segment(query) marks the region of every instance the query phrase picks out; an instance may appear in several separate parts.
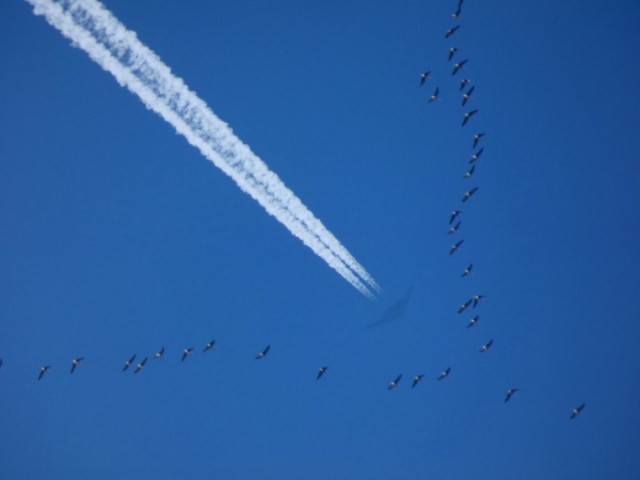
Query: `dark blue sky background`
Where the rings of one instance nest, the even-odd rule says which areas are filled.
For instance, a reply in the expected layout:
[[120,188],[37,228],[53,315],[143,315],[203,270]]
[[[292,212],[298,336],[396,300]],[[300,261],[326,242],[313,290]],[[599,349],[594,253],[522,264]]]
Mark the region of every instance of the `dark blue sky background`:
[[[562,479],[638,478],[640,425],[640,316],[637,308],[640,168],[637,160],[640,101],[637,94],[640,5],[634,1],[465,2],[459,22],[451,18],[456,1],[251,2],[247,1],[130,2],[108,0],[105,5],[189,85],[274,170],[382,285],[385,293],[374,303],[362,296],[161,120],[21,1],[0,2],[0,230],[0,357],[5,361],[0,373],[0,477],[25,479],[204,478],[353,479],[425,478]],[[120,371],[126,358],[151,356],[164,344],[167,355],[137,375]],[[413,293],[401,320],[366,329],[412,287]],[[486,131],[474,179],[464,179],[474,132]],[[454,78],[446,54],[452,45],[469,61]],[[477,308],[457,315],[459,304],[478,292],[488,296]],[[463,109],[458,84],[469,77],[477,89]],[[463,209],[461,231],[447,236],[449,212]],[[72,357],[87,357],[73,375],[68,374]],[[465,128],[460,127],[464,111],[480,109]],[[461,195],[475,185],[480,190],[463,206]],[[570,422],[571,409],[585,401],[585,412]],[[180,350],[194,346],[197,352],[181,364]],[[419,73],[431,69],[433,78],[419,88]],[[54,365],[40,383],[35,380],[43,364]],[[521,389],[506,405],[503,397],[510,386]],[[253,357],[269,343],[269,357],[258,362]],[[460,279],[463,268],[472,261],[475,275]],[[447,41],[443,33],[458,22],[461,29]],[[447,256],[451,243],[466,240],[455,255]],[[212,337],[218,342],[216,351],[200,352]],[[411,376],[424,373],[424,381],[411,390]],[[492,350],[481,355],[477,349],[493,337]],[[387,384],[402,372],[399,387],[388,392]],[[442,101],[426,103],[436,85]],[[435,378],[449,365],[451,376],[439,383]],[[481,315],[477,327],[464,328],[474,314]],[[324,365],[331,367],[319,382],[314,375]]]

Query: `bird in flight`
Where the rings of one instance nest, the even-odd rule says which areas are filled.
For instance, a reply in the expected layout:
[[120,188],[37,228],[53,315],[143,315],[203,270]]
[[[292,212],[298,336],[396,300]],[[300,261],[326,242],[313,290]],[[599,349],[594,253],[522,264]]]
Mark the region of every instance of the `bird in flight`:
[[389,390],[395,388],[398,384],[402,377],[402,374],[399,374],[394,380],[390,382],[387,388]]
[[459,91],[462,91],[466,86],[470,84],[470,80],[468,79],[465,79],[461,80],[461,85],[460,83]]
[[419,374],[414,376],[412,384],[412,388],[413,388],[423,379],[424,375],[423,374]]
[[491,347],[493,343],[493,339],[492,339],[487,342],[487,343],[483,345],[479,351],[481,353],[486,352]]
[[264,350],[259,353],[258,354],[255,358],[258,359],[263,359],[268,353],[270,349],[270,345],[267,345],[264,349]]
[[203,350],[203,352],[206,352],[213,349],[215,345],[216,341],[215,340],[211,340],[211,341],[207,343],[207,344]]
[[476,162],[477,161],[478,161],[484,150],[484,146],[477,151],[477,152],[472,155],[468,163],[471,164]]
[[452,224],[455,219],[462,211],[457,210],[453,210],[455,211],[452,211],[449,222],[449,224]]
[[470,275],[472,272],[473,264],[469,264],[464,270],[462,274],[460,275],[463,277]]
[[448,367],[446,370],[442,371],[437,380],[441,380],[449,376],[451,369],[451,367]]
[[420,74],[420,86],[422,86],[425,82],[427,80],[430,78],[431,71],[427,71]]
[[468,59],[465,59],[455,64],[452,71],[451,75],[454,76],[468,61]]
[[465,240],[459,240],[458,242],[451,246],[449,253],[449,255],[452,255],[461,245],[464,241]]
[[584,403],[579,406],[573,409],[570,419],[573,419],[579,415],[586,405],[585,403]]
[[506,396],[504,401],[505,403],[509,401],[512,396],[520,389],[517,388],[511,388],[507,390]]
[[160,350],[156,353],[155,353],[153,358],[156,359],[162,359],[164,355],[165,349],[165,348],[163,345]]
[[458,309],[457,313],[461,313],[465,311],[471,304],[472,303],[472,299],[469,299],[469,300],[460,305],[459,309]]
[[78,365],[84,360],[84,357],[79,357],[74,359],[73,358],[71,367],[70,372],[73,373]]
[[472,147],[475,148],[480,140],[485,134],[486,133],[478,133],[473,136],[473,143]]
[[448,61],[452,61],[451,60],[455,54],[459,51],[459,49],[455,47],[451,47],[449,50],[448,59]]
[[478,304],[480,300],[486,297],[486,295],[482,294],[478,294],[473,296],[473,308],[475,308]]
[[461,224],[461,220],[460,220],[453,226],[451,226],[448,232],[448,234],[451,234],[456,233],[459,228]]
[[188,347],[190,348],[185,348],[182,353],[181,360],[182,361],[183,361],[190,355],[194,352],[194,348],[192,347]]
[[462,199],[462,202],[466,202],[478,189],[480,187],[475,187],[470,190],[466,192],[465,193]]
[[145,357],[142,361],[138,363],[134,371],[134,374],[137,374],[145,365],[147,363],[148,357]]
[[467,325],[467,328],[470,328],[474,326],[478,323],[479,319],[479,315],[477,315],[470,319]]
[[475,89],[475,86],[472,86],[467,92],[463,94],[462,105],[463,106],[465,106],[467,102],[470,98]]
[[130,359],[126,361],[124,365],[122,370],[123,372],[127,370],[135,360],[136,356],[136,354],[134,354]]
[[465,126],[466,124],[472,116],[474,116],[478,111],[478,109],[474,109],[476,110],[473,110],[464,114],[464,117],[462,122],[462,126]]
[[439,98],[439,87],[436,87],[435,91],[434,92],[430,97],[428,101],[430,103],[438,100]]
[[50,365],[46,365],[41,367],[39,373],[38,377],[38,381],[42,379],[43,375],[53,366]]
[[323,366],[325,367],[321,367],[318,371],[316,379],[318,380],[327,372],[328,368],[329,367]]
[[469,170],[464,174],[463,178],[470,178],[473,176],[475,169],[475,165],[473,165],[470,170]]
[[445,34],[444,38],[448,38],[454,34],[460,27],[460,25],[457,25],[447,30]]
[[459,17],[461,13],[461,9],[463,2],[463,0],[459,0],[455,11],[452,15],[452,17],[456,19],[459,18]]

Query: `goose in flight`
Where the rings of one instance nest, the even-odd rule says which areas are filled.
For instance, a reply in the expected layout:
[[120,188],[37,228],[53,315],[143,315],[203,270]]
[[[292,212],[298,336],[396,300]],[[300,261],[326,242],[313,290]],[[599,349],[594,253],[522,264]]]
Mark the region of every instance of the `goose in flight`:
[[318,380],[327,372],[328,368],[329,367],[323,366],[325,367],[321,367],[318,371],[316,378]]
[[457,25],[447,30],[444,37],[445,39],[450,37],[451,36],[460,28],[460,25]]
[[459,51],[459,49],[455,47],[451,47],[449,50],[448,59],[448,61],[452,61],[451,60],[455,54]]
[[145,357],[142,361],[138,363],[134,371],[134,374],[137,374],[145,365],[147,363],[148,357]]
[[430,78],[431,71],[427,71],[420,74],[420,86],[422,86],[425,82],[427,80]]
[[471,198],[476,191],[477,191],[479,187],[475,187],[470,190],[466,192],[465,193],[462,199],[462,202],[465,202]]
[[484,150],[484,146],[477,151],[477,152],[472,155],[468,163],[471,164],[477,162],[482,154]]
[[451,369],[451,367],[448,367],[446,370],[442,371],[437,380],[441,380],[449,376]]
[[493,343],[493,339],[492,339],[487,342],[487,343],[483,345],[479,351],[481,353],[485,352],[488,350],[489,350]]
[[165,349],[165,348],[163,345],[160,350],[156,353],[155,353],[153,358],[156,359],[162,359],[164,355]]
[[469,264],[464,270],[462,274],[460,275],[463,277],[470,275],[472,273],[473,265],[474,264]]
[[413,388],[423,379],[424,375],[423,374],[419,374],[414,376],[412,384],[412,388]]
[[72,362],[70,372],[73,373],[78,365],[84,360],[84,357],[79,357],[72,360]]
[[448,232],[448,234],[451,234],[456,233],[459,228],[461,224],[461,221],[459,221],[453,226],[451,226]]
[[264,349],[264,350],[259,353],[258,354],[255,358],[258,359],[263,359],[268,353],[270,349],[270,345],[267,345]]
[[451,246],[449,253],[449,255],[452,255],[461,245],[464,241],[465,240],[459,240],[458,242]]
[[402,377],[402,374],[399,374],[394,380],[390,382],[387,388],[389,390],[395,388],[398,384]]
[[216,341],[215,340],[211,340],[211,341],[207,343],[207,344],[203,350],[203,352],[206,352],[213,349],[215,345]]
[[478,133],[473,136],[473,143],[472,147],[475,149],[477,145],[480,140],[485,134],[486,133]]
[[467,92],[463,94],[462,105],[463,106],[465,106],[467,102],[470,98],[475,89],[475,86],[472,86]]
[[436,87],[435,91],[434,92],[429,99],[428,102],[431,103],[438,100],[439,98],[439,87]]
[[512,396],[520,389],[517,388],[511,388],[507,390],[506,396],[504,401],[505,403],[509,401]]
[[455,211],[452,211],[449,222],[449,224],[452,224],[453,222],[460,213],[462,213],[462,211],[457,210],[453,210]]
[[468,62],[468,59],[465,59],[455,64],[452,71],[451,75],[453,76],[456,75],[459,70]]
[[183,361],[190,355],[194,352],[194,348],[192,347],[188,347],[190,348],[185,348],[182,353],[181,360],[182,361]]
[[570,419],[573,419],[579,415],[586,405],[585,403],[584,403],[579,406],[573,409]]
[[135,360],[136,356],[136,354],[134,354],[130,359],[126,361],[122,369],[123,372],[127,370]]
[[478,323],[479,319],[479,315],[475,315],[474,317],[470,319],[467,325],[467,328],[470,328],[474,326]]
[[460,306],[457,312],[457,313],[461,313],[465,311],[471,304],[472,303],[472,299],[470,299],[468,300],[462,304]]
[[39,373],[38,377],[38,381],[41,380],[44,375],[52,366],[50,365],[46,365],[41,367]]
[[462,123],[462,127],[463,125],[464,127],[471,117],[473,117],[478,111],[478,109],[474,109],[476,110],[473,110],[464,114],[463,120]]

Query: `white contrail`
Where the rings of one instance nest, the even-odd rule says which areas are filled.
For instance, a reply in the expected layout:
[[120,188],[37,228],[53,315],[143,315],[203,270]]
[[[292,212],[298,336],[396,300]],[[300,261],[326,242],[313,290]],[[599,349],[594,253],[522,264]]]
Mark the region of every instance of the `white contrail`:
[[45,17],[47,21],[80,48],[87,52],[91,58],[143,101],[146,107],[156,112],[169,123],[207,158],[234,180],[241,189],[257,201],[278,220],[364,295],[372,297],[370,287],[380,293],[380,287],[339,241],[257,156],[233,134],[232,130],[213,113],[208,106],[149,49],[138,40],[135,33],[129,30],[96,0],[26,0],[34,6],[34,13]]

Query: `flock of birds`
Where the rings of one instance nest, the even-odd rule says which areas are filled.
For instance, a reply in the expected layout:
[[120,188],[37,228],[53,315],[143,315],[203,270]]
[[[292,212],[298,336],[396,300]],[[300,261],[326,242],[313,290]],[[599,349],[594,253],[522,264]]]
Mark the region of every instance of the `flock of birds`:
[[[460,81],[459,87],[462,97],[461,103],[463,107],[470,101],[476,87],[466,78]],[[136,364],[137,355],[135,354],[126,360],[122,368],[123,373],[135,364],[132,373],[137,374],[144,369],[150,357],[145,356]],[[462,214],[461,210],[455,209],[450,213],[448,234],[452,235],[458,232],[462,221],[458,217]],[[483,146],[472,154],[468,162],[471,166],[463,176],[464,179],[473,178],[477,163],[484,151]],[[461,304],[457,311],[460,315],[469,308],[475,309],[486,295],[482,294],[476,294]],[[465,127],[478,112],[477,108],[464,113],[461,126]],[[467,58],[453,64],[451,76],[456,76],[468,62]],[[86,357],[79,357],[72,359],[69,372],[73,374],[82,363]],[[462,204],[468,202],[478,190],[477,186],[465,192],[461,200]],[[432,78],[431,71],[426,71],[420,74],[420,87],[424,86]],[[182,350],[180,358],[183,362],[196,351],[194,347],[189,347]],[[472,147],[474,151],[486,133],[475,133],[472,138]],[[450,39],[460,29],[461,25],[457,24],[445,32],[444,39]],[[38,381],[42,380],[53,365],[45,365],[40,368],[37,377]],[[390,390],[396,388],[402,379],[402,374],[398,374],[386,387]],[[258,361],[266,358],[272,346],[268,345],[255,356]],[[508,402],[520,389],[512,387],[507,389],[504,402]],[[457,7],[452,16],[455,20],[459,20],[464,0],[458,0]],[[461,238],[449,248],[449,255],[456,253],[464,242]],[[448,61],[452,62],[460,50],[453,46],[448,49]],[[434,91],[428,99],[429,103],[438,101],[440,93],[440,87],[436,86]],[[571,411],[570,419],[577,417],[586,406],[582,403]],[[411,388],[415,388],[424,379],[424,374],[418,374],[413,377]],[[152,360],[159,360],[165,357],[165,349],[163,345],[160,350],[151,356]],[[489,351],[495,341],[491,339],[479,349],[480,354]],[[320,380],[327,372],[330,367],[322,366],[317,370],[316,379]],[[214,349],[216,341],[212,339],[203,348],[201,352],[205,353]],[[451,367],[448,367],[438,375],[437,380],[443,380],[450,375]],[[479,315],[475,315],[468,321],[467,328],[474,327],[479,321]],[[473,264],[469,263],[460,276],[467,277],[472,273]],[[3,366],[3,361],[0,357],[0,371]]]

